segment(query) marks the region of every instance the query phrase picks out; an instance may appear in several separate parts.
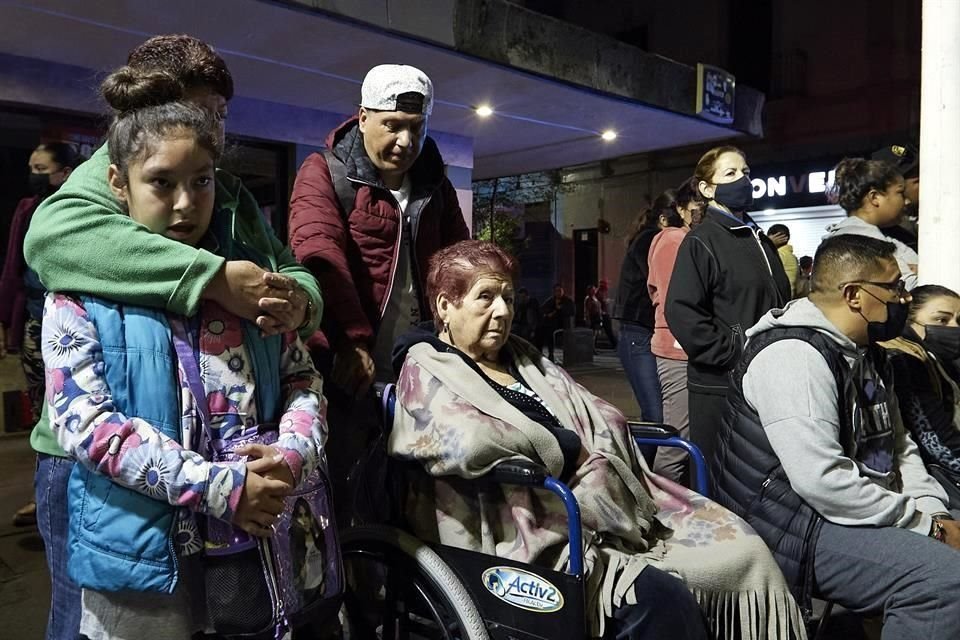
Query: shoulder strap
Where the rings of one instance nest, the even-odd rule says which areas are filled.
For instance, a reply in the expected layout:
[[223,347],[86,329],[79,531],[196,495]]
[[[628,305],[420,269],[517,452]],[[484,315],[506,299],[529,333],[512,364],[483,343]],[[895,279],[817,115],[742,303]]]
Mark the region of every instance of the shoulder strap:
[[346,165],[338,158],[333,153],[331,149],[323,149],[321,152],[326,161],[331,177],[343,218],[348,219],[354,207],[356,195],[356,190],[348,178]]
[[193,396],[199,413],[203,428],[208,431],[208,437],[212,438],[210,431],[210,416],[208,400],[202,383],[199,365],[192,341],[184,322],[179,318],[171,318],[169,322],[175,349],[178,357],[183,367],[190,392]]

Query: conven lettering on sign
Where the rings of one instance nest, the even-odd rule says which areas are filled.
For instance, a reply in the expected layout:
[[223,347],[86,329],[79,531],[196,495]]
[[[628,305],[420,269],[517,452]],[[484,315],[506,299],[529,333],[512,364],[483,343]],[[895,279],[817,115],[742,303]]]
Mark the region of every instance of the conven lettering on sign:
[[824,194],[829,186],[834,182],[835,170],[828,171],[815,171],[794,176],[782,175],[763,178],[756,177],[751,179],[755,199],[787,197],[793,195]]

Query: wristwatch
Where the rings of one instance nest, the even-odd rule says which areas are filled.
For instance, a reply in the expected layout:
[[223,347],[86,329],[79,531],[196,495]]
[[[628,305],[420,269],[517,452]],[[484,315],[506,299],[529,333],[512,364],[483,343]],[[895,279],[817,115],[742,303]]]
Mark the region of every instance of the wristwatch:
[[310,324],[313,318],[314,308],[310,295],[301,289],[306,297],[306,307],[303,322],[297,328],[298,331],[303,330],[302,329]]
[[929,535],[940,542],[945,542],[946,531],[942,523],[943,520],[953,520],[953,516],[948,513],[939,513],[931,516],[932,521],[930,534]]

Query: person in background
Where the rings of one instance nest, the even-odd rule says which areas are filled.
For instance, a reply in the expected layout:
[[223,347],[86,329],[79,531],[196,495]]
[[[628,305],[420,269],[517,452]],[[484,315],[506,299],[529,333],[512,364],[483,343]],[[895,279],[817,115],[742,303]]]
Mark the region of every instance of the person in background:
[[793,251],[793,247],[789,244],[790,238],[790,232],[788,226],[781,224],[774,224],[769,227],[767,234],[769,238],[777,248],[780,259],[791,286],[791,295],[795,298],[799,267],[798,260]]
[[596,287],[591,285],[587,287],[583,305],[584,313],[584,324],[593,331],[594,339],[594,346],[595,346],[602,324],[602,307],[596,295]]
[[[665,318],[664,305],[680,244],[689,231],[701,222],[706,205],[691,181],[687,181],[676,190],[676,202],[673,211],[662,212],[658,221],[663,230],[652,239],[649,255],[649,273],[647,285],[655,316],[655,324],[650,349],[655,356],[662,397],[662,421],[676,429],[685,438],[689,438],[689,416],[687,382],[687,356],[671,332]],[[654,471],[684,485],[688,482],[687,454],[679,449],[662,447],[657,450],[654,466]]]
[[511,330],[512,334],[531,342],[535,343],[537,331],[540,321],[540,306],[537,300],[530,296],[526,288],[522,287],[517,290],[517,295],[515,305],[515,313]]
[[616,302],[612,316],[620,321],[620,333],[618,343],[618,355],[640,408],[643,421],[663,422],[663,411],[660,385],[655,358],[651,350],[651,341],[654,329],[654,310],[647,287],[649,273],[648,258],[651,245],[655,237],[660,233],[664,216],[675,215],[676,201],[676,190],[668,189],[662,193],[646,208],[640,212],[634,222],[632,234],[626,239],[627,249],[621,268]]
[[[42,357],[40,351],[40,330],[43,302],[45,291],[36,273],[26,266],[23,254],[24,239],[34,213],[42,201],[58,190],[82,160],[71,145],[63,142],[47,142],[36,147],[29,158],[29,187],[31,195],[20,200],[12,218],[6,256],[0,281],[0,331],[0,359],[8,353],[19,353],[31,409],[31,425],[40,419],[43,404],[44,376]],[[31,501],[13,514],[13,523],[16,527],[36,525],[36,501]]]
[[918,251],[919,200],[920,188],[920,180],[919,149],[911,143],[888,145],[873,153],[870,159],[886,162],[894,166],[904,178],[904,195],[907,202],[900,220],[898,224],[880,229],[888,237],[902,242],[914,251]]
[[723,146],[712,149],[702,156],[694,171],[698,191],[708,202],[704,222],[688,233],[679,248],[665,306],[667,324],[688,357],[690,439],[701,448],[708,461],[713,458],[716,431],[726,407],[729,374],[740,358],[747,330],[771,309],[784,306],[790,299],[790,285],[775,246],[746,213],[753,203],[753,191],[745,156],[737,147]]
[[946,474],[954,489],[960,485],[960,384],[960,374],[954,364],[960,356],[960,295],[948,288],[935,285],[924,285],[913,289],[907,322],[901,337],[882,344],[887,348],[894,373],[895,390],[904,424],[918,445],[922,457],[928,465],[935,464]]
[[897,248],[896,257],[908,289],[912,290],[918,283],[918,268],[919,256],[914,250],[899,240],[885,236],[882,229],[896,226],[901,219],[907,203],[904,178],[893,165],[882,161],[859,158],[845,158],[837,166],[831,195],[848,214],[845,220],[827,227],[826,238],[842,234],[855,234],[882,240],[890,240]]
[[798,260],[799,267],[799,271],[797,279],[797,283],[794,295],[795,299],[806,297],[810,293],[813,263],[813,258],[810,256],[803,256]]
[[537,341],[538,344],[546,343],[548,348],[548,356],[551,361],[555,361],[555,347],[554,332],[572,328],[575,315],[575,305],[572,299],[565,294],[562,284],[556,283],[553,288],[553,296],[542,305],[541,310],[540,337]]
[[618,340],[613,330],[612,319],[610,313],[609,286],[607,279],[601,279],[597,286],[596,295],[601,307],[601,313],[602,327],[609,343],[615,349],[618,345]]

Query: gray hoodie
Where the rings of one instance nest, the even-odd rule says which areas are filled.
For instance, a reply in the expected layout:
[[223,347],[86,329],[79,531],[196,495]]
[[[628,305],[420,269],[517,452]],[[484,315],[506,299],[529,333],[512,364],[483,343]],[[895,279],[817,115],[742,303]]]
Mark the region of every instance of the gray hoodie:
[[[916,446],[903,427],[893,390],[878,386],[888,399],[875,413],[886,429],[886,436],[894,445],[895,459],[886,456],[888,472],[873,459],[853,460],[845,455],[839,440],[838,394],[835,379],[824,357],[809,344],[799,340],[790,339],[776,342],[762,350],[753,360],[743,378],[744,398],[757,411],[770,443],[795,491],[829,522],[849,526],[893,526],[910,529],[925,535],[931,530],[931,514],[946,512],[946,494],[940,485],[927,473]],[[775,327],[806,327],[819,331],[840,345],[848,364],[853,364],[863,351],[837,329],[808,298],[791,301],[786,308],[769,311],[747,334],[748,339]]]
[[896,246],[895,256],[901,272],[901,276],[909,291],[918,285],[918,277],[915,269],[919,261],[918,254],[912,249],[899,240],[885,236],[879,227],[869,223],[856,216],[849,216],[840,222],[827,226],[824,240],[837,235],[848,234],[860,235],[890,242]]

